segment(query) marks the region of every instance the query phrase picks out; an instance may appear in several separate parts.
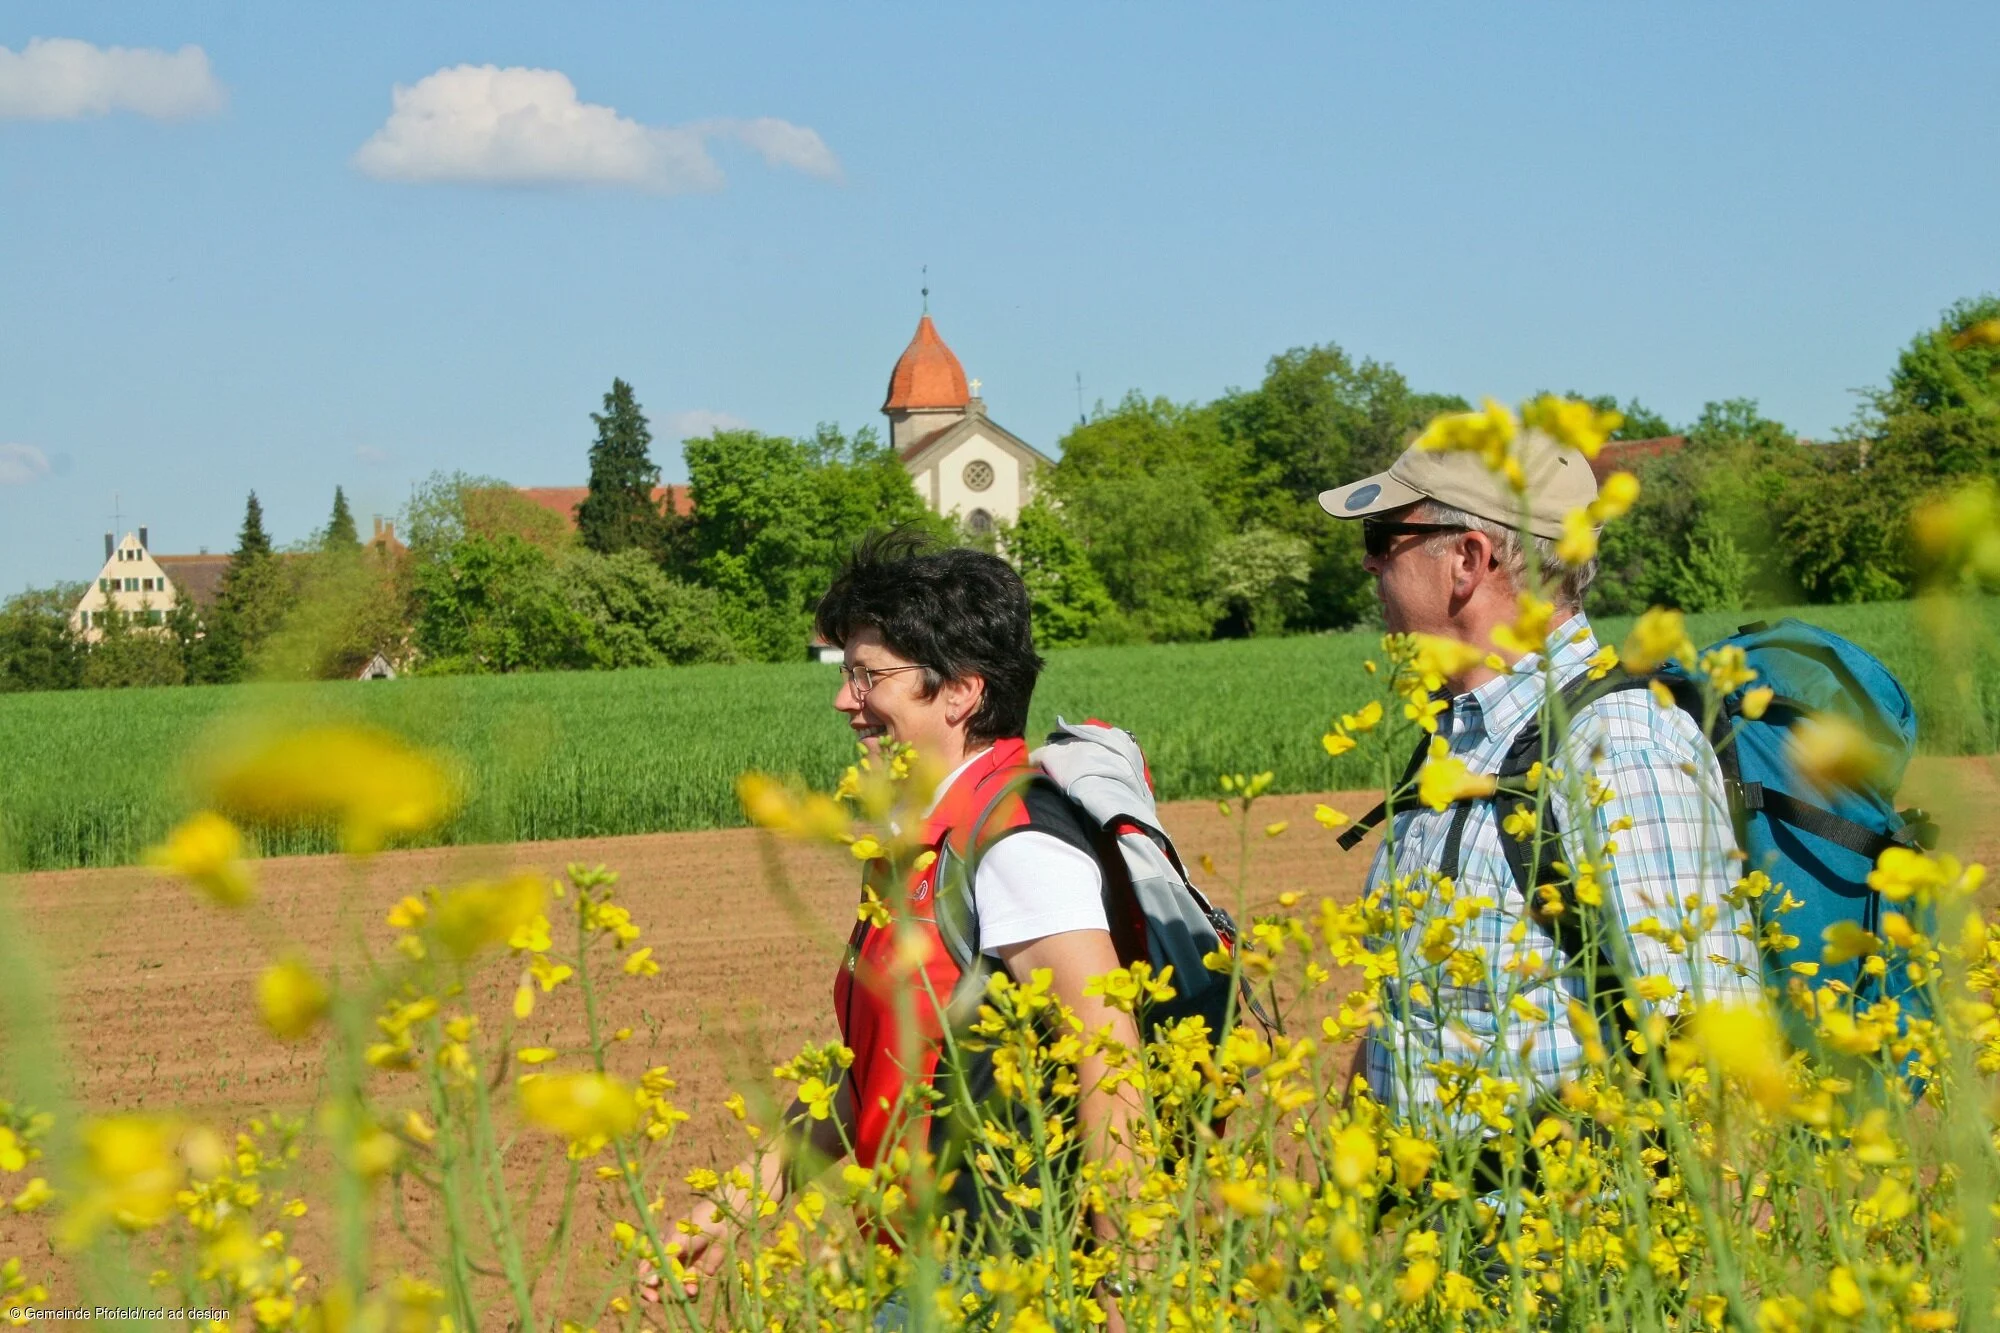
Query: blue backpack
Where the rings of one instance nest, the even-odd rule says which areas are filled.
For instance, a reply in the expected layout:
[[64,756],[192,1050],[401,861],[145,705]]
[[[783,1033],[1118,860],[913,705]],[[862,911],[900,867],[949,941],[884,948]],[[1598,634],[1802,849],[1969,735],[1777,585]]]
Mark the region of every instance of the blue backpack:
[[[1909,694],[1888,669],[1866,651],[1829,632],[1788,617],[1774,627],[1758,621],[1703,651],[1738,645],[1757,678],[1724,698],[1710,734],[1728,793],[1738,846],[1747,854],[1746,871],[1762,871],[1799,905],[1777,916],[1778,891],[1755,900],[1759,933],[1772,922],[1796,943],[1762,953],[1767,981],[1782,993],[1799,961],[1820,964],[1814,986],[1837,980],[1853,989],[1860,1007],[1885,999],[1896,999],[1905,1018],[1931,1015],[1930,995],[1910,982],[1907,968],[1894,960],[1881,976],[1870,975],[1859,958],[1833,965],[1822,962],[1825,930],[1843,921],[1879,936],[1884,902],[1866,880],[1880,854],[1892,847],[1933,846],[1936,830],[1922,810],[1897,811],[1894,796],[1915,746],[1917,717]],[[1876,778],[1859,787],[1820,792],[1795,771],[1786,746],[1792,729],[1813,714],[1840,715],[1857,726],[1877,748]],[[1438,873],[1455,878],[1462,828],[1473,804],[1534,798],[1525,781],[1543,752],[1539,718],[1522,728],[1497,772],[1494,795],[1461,800]],[[1635,676],[1616,668],[1598,681],[1581,675],[1560,692],[1568,718],[1609,693],[1649,688],[1656,680],[1671,692],[1677,705],[1701,723],[1705,706],[1695,682],[1677,666]],[[1514,837],[1500,839],[1517,886],[1531,904],[1538,885],[1556,884],[1569,899],[1551,810],[1536,852]],[[1534,916],[1573,960],[1585,948],[1578,912]],[[1629,1020],[1612,992],[1619,984],[1609,958],[1599,958],[1600,1004],[1624,1027]],[[1349,849],[1387,816],[1385,804],[1362,816],[1339,840]],[[1399,803],[1408,801],[1429,739],[1422,738],[1396,790]],[[1759,686],[1775,691],[1759,718],[1742,715],[1743,696]],[[1899,906],[1917,931],[1935,935],[1935,915],[1909,903]]]
[[[1770,918],[1797,943],[1764,954],[1770,981],[1783,991],[1795,962],[1819,963],[1815,986],[1838,980],[1853,989],[1859,1006],[1893,998],[1906,1016],[1930,1016],[1930,995],[1910,981],[1907,967],[1893,961],[1881,976],[1870,975],[1859,958],[1832,965],[1822,961],[1826,930],[1845,921],[1879,936],[1885,903],[1866,880],[1877,859],[1890,847],[1931,847],[1937,830],[1922,810],[1898,810],[1894,798],[1916,744],[1918,719],[1906,689],[1882,663],[1861,648],[1827,631],[1788,617],[1774,626],[1755,622],[1714,646],[1740,646],[1757,679],[1726,697],[1715,737],[1747,870],[1762,871],[1800,904],[1778,917],[1769,916],[1778,895],[1757,899],[1760,930]],[[1790,733],[1803,719],[1815,714],[1841,717],[1857,726],[1876,750],[1875,777],[1858,786],[1819,791],[1796,774],[1787,749]],[[1758,719],[1742,716],[1743,695],[1759,686],[1775,692]],[[1925,935],[1935,934],[1934,914],[1907,902],[1897,908]]]

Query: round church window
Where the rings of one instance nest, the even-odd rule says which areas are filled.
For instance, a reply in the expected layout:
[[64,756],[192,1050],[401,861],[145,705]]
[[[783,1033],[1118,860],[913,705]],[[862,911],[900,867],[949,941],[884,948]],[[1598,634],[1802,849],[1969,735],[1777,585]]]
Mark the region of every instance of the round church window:
[[966,465],[962,475],[965,485],[974,492],[983,492],[991,486],[995,479],[994,469],[990,463],[984,460],[974,460]]

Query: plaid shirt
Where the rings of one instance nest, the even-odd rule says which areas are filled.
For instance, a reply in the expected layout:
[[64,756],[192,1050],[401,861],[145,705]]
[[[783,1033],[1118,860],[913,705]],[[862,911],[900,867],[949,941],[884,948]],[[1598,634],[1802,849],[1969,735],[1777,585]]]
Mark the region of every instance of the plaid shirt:
[[[1453,1084],[1482,1075],[1515,1084],[1526,1098],[1556,1091],[1585,1056],[1567,1011],[1571,999],[1588,1000],[1588,981],[1574,969],[1551,977],[1568,962],[1546,929],[1531,920],[1504,855],[1496,803],[1476,802],[1463,831],[1455,899],[1485,898],[1493,904],[1456,928],[1456,960],[1438,948],[1452,905],[1430,891],[1398,937],[1370,940],[1372,949],[1396,951],[1399,973],[1385,981],[1382,1020],[1369,1039],[1365,1072],[1373,1094],[1395,1113],[1470,1130],[1477,1118],[1445,1101]],[[1663,977],[1674,991],[1657,1007],[1676,1012],[1682,997],[1754,999],[1761,993],[1759,962],[1745,912],[1724,900],[1736,877],[1732,826],[1716,757],[1694,720],[1677,708],[1661,708],[1646,691],[1616,691],[1578,712],[1564,750],[1571,774],[1592,773],[1615,794],[1605,805],[1581,812],[1618,851],[1598,878],[1603,887],[1600,928],[1625,936],[1638,977]],[[1539,655],[1530,655],[1509,672],[1454,698],[1438,720],[1440,733],[1473,773],[1496,774],[1511,743],[1543,704],[1546,688]],[[1414,804],[1399,811],[1370,868],[1371,892],[1409,877],[1406,889],[1425,890],[1442,859],[1455,808],[1435,811]],[[1554,671],[1561,686],[1579,677],[1599,644],[1580,613],[1552,635]],[[1690,907],[1714,909],[1713,921],[1682,953],[1630,929],[1650,917],[1675,930]],[[1582,824],[1566,783],[1556,783],[1549,798],[1569,865],[1587,859]],[[1610,831],[1621,817],[1631,821],[1629,829]]]

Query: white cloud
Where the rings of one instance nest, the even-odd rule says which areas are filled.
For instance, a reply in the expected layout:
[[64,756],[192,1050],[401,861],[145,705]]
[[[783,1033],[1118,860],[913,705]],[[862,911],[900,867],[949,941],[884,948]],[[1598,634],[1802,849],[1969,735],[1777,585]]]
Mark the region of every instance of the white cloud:
[[186,45],[174,52],[150,48],[99,47],[75,38],[34,38],[19,52],[0,46],[0,119],[72,119],[106,115],[119,109],[158,119],[191,117],[220,110],[226,104],[227,93],[213,75],[207,54],[200,46]]
[[704,122],[713,132],[734,137],[760,155],[768,165],[795,169],[824,179],[839,180],[841,173],[840,164],[815,130],[776,118],[762,117],[749,120],[723,120]]
[[772,164],[831,179],[839,177],[839,163],[814,130],[774,118],[705,121],[683,126],[650,126],[623,116],[611,107],[582,102],[572,81],[558,70],[463,65],[436,71],[412,85],[395,87],[389,120],[354,154],[354,165],[367,175],[388,180],[528,185],[589,184],[633,187],[663,193],[717,190],[725,183],[723,173],[707,150],[710,139],[734,138]]
[[366,444],[356,445],[355,452],[356,459],[365,464],[374,465],[388,462],[391,456],[387,451],[376,446]]
[[727,412],[705,409],[694,409],[670,414],[662,422],[662,434],[664,438],[677,442],[689,439],[704,437],[718,430],[731,431],[749,429],[749,422]]
[[13,486],[30,484],[50,472],[50,461],[41,450],[31,445],[12,443],[0,445],[0,486]]

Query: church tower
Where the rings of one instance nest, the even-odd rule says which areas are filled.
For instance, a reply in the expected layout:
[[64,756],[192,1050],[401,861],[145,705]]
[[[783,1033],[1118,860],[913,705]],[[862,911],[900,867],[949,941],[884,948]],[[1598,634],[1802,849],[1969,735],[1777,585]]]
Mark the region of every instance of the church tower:
[[936,513],[957,518],[972,533],[992,532],[998,523],[1014,521],[1031,496],[1035,474],[1054,461],[988,417],[984,401],[975,393],[981,382],[968,380],[958,359],[942,341],[927,311],[893,370],[883,411],[889,422],[891,446],[911,476],[919,497]]
[[882,411],[890,422],[890,445],[900,456],[924,439],[964,420],[972,400],[965,373],[958,359],[940,337],[929,314],[923,314],[915,334],[894,367]]

